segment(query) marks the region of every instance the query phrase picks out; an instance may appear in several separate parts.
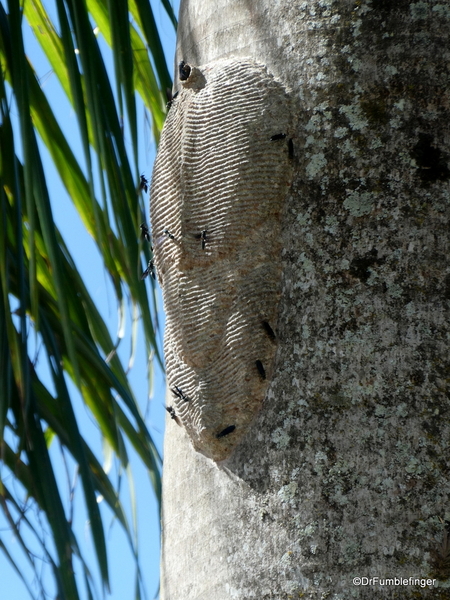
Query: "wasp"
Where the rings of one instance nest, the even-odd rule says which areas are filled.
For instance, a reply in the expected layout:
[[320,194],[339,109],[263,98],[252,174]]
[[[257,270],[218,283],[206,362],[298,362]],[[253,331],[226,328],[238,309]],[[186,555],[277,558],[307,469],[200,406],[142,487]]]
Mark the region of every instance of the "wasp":
[[292,138],[291,137],[288,141],[288,155],[290,159],[293,159],[294,157],[294,146]]
[[140,176],[140,181],[139,188],[140,190],[144,190],[146,194],[148,191],[148,185],[149,183],[145,176],[142,173]]
[[261,378],[262,379],[266,379],[266,373],[263,365],[261,361],[259,360],[258,359],[255,363],[256,367]]
[[180,81],[184,81],[188,79],[191,71],[191,67],[182,60],[179,64],[179,77]]
[[200,233],[195,235],[195,238],[201,240],[201,246],[202,250],[204,250],[206,246],[207,237],[206,239],[207,230],[204,230]]
[[166,107],[167,111],[170,110],[171,107],[174,100],[175,100],[179,93],[178,90],[173,96],[170,90],[167,90],[168,102],[167,101]]
[[276,336],[272,328],[268,322],[266,321],[262,321],[262,326],[265,332],[270,339],[271,341],[275,341],[276,337]]
[[140,227],[141,233],[143,238],[149,243],[151,243],[151,239],[149,230],[146,224],[145,223],[141,223],[139,227]]
[[154,280],[155,278],[155,272],[153,260],[150,260],[148,263],[146,270],[142,273],[141,278],[141,280],[144,280],[149,274]]
[[167,229],[165,229],[163,233],[169,237],[170,239],[175,240],[176,240],[175,236]]
[[276,141],[280,140],[285,139],[287,134],[285,133],[279,133],[272,136],[271,136],[270,140],[272,141]]
[[171,418],[172,419],[180,426],[181,426],[181,422],[174,409],[172,406],[167,406],[169,407],[165,407],[166,410],[169,414]]
[[234,425],[230,425],[221,431],[220,433],[216,434],[216,438],[219,439],[228,435],[233,432],[236,428],[236,426]]
[[182,390],[177,386],[174,386],[174,388],[171,388],[172,393],[176,396],[184,401],[190,401],[190,398],[184,394]]

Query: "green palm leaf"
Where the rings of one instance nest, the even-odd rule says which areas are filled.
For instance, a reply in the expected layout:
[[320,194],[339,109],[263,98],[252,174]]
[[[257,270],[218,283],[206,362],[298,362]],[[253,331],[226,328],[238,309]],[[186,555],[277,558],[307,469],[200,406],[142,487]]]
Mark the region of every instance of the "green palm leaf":
[[[87,231],[95,241],[122,312],[128,303],[136,321],[140,317],[147,351],[162,363],[154,326],[157,322],[155,288],[144,285],[140,276],[150,257],[150,249],[139,241],[139,226],[148,211],[139,187],[139,133],[136,92],[151,115],[154,138],[157,142],[165,117],[165,91],[172,85],[149,2],[126,0],[56,0],[58,24],[53,23],[41,0],[29,0],[23,4],[18,0],[8,0],[7,9],[0,3],[0,278],[0,458],[5,468],[0,473],[0,506],[32,568],[36,569],[34,554],[21,530],[25,527],[35,536],[53,572],[60,600],[77,600],[79,595],[74,557],[81,566],[88,597],[93,597],[94,583],[90,567],[80,551],[75,530],[62,500],[50,446],[56,439],[74,461],[79,473],[102,585],[108,591],[109,573],[104,527],[97,500],[100,494],[126,532],[133,555],[139,560],[135,537],[119,495],[88,442],[77,420],[67,379],[74,383],[108,447],[112,449],[123,469],[129,473],[129,446],[145,464],[159,502],[161,459],[149,433],[117,351],[123,332],[121,328],[114,341],[55,223],[38,138],[42,141]],[[23,27],[32,29],[76,115],[84,157],[76,157],[24,51]],[[54,543],[54,551],[48,551],[43,535],[22,509],[26,498],[46,517]],[[111,47],[115,78],[109,78],[97,37],[98,31]],[[3,473],[12,474],[23,492],[21,497],[5,485]],[[0,549],[17,572],[22,573],[6,542],[0,539]],[[49,375],[44,373],[34,351],[37,345],[49,366]],[[163,4],[175,27],[176,21],[171,6],[164,0]],[[134,354],[138,327],[133,327],[131,338]],[[135,597],[140,595],[141,584],[138,566]],[[32,598],[34,592],[23,579]]]

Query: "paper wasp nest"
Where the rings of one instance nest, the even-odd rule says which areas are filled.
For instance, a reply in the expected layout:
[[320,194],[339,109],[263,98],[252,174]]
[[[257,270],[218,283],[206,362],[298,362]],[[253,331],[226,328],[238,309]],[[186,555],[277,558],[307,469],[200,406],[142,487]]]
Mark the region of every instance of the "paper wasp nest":
[[262,404],[271,375],[276,347],[276,328],[281,276],[281,215],[285,198],[291,181],[293,145],[289,137],[290,125],[289,100],[283,87],[269,74],[264,66],[248,60],[233,59],[215,62],[198,68],[187,66],[187,77],[172,104],[162,133],[151,185],[151,216],[155,264],[163,292],[166,314],[165,353],[168,382],[174,397],[173,413],[184,426],[197,450],[217,461],[225,459],[239,442]]

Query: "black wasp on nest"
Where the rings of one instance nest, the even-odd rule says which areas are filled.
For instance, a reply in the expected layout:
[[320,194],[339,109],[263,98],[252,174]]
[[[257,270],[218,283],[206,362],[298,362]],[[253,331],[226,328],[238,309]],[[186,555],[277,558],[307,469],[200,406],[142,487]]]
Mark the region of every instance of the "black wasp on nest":
[[218,440],[219,439],[228,435],[233,432],[236,428],[236,426],[235,425],[231,425],[227,427],[215,436]]
[[184,394],[182,390],[177,386],[175,384],[174,388],[171,388],[172,393],[176,396],[184,401],[190,401],[190,398]]
[[148,185],[149,183],[146,177],[142,174],[141,173],[140,178],[139,190],[144,190],[146,194],[147,192],[148,194]]
[[207,236],[206,238],[207,230],[204,230],[200,232],[202,233],[196,234],[195,233],[195,238],[201,240],[201,246],[202,250],[204,250],[206,246]]
[[155,278],[155,270],[153,260],[150,260],[148,263],[146,270],[142,273],[141,278],[141,280],[144,280],[149,274],[154,280]]
[[181,422],[174,409],[172,406],[167,406],[169,407],[165,407],[166,410],[169,414],[171,418],[172,419],[180,426],[181,426]]
[[140,225],[140,229],[142,234],[142,237],[149,243],[151,242],[150,233],[148,228],[146,224],[145,223],[141,223]]
[[167,112],[171,107],[173,102],[177,97],[179,93],[178,91],[173,94],[172,94],[171,90],[167,89],[167,97],[168,101],[166,105]]
[[[155,272],[153,260],[151,259],[148,263],[147,267],[141,276],[141,280],[144,280],[149,274],[155,280]],[[150,245],[150,249],[153,250],[151,243],[151,239],[149,229],[145,223],[141,223],[140,228],[142,236]]]

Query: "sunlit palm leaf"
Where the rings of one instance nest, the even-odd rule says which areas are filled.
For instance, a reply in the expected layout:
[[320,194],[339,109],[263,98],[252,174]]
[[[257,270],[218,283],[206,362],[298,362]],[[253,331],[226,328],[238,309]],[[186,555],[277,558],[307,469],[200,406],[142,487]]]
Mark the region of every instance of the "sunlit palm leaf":
[[138,165],[138,134],[137,129],[136,106],[133,81],[133,57],[130,51],[131,45],[130,32],[130,28],[122,25],[128,21],[128,0],[108,0],[108,5],[112,36],[112,43],[117,89],[117,96],[119,103],[119,116],[124,120],[124,111],[122,105],[122,96],[124,97],[128,119],[128,124],[131,136],[134,161]]
[[[88,565],[81,554],[58,489],[49,447],[55,438],[72,455],[80,472],[88,516],[103,586],[108,589],[108,568],[105,539],[97,498],[100,494],[126,531],[133,553],[137,559],[136,541],[116,491],[79,429],[66,382],[67,374],[77,386],[102,435],[128,473],[127,439],[146,466],[157,497],[160,501],[160,459],[130,387],[111,335],[88,291],[55,224],[35,132],[39,133],[85,226],[97,244],[121,307],[129,297],[134,315],[140,312],[148,352],[159,356],[147,289],[139,277],[149,258],[149,248],[139,242],[138,229],[148,210],[139,191],[138,134],[135,94],[137,90],[152,116],[154,137],[158,140],[165,116],[165,91],[171,83],[149,2],[144,1],[87,0],[88,11],[112,50],[116,76],[114,84],[110,82],[85,3],[78,0],[56,0],[59,24],[52,24],[41,0],[29,0],[22,5],[19,0],[8,1],[8,13],[0,3],[0,218],[0,459],[26,492],[21,501],[15,499],[0,480],[0,505],[6,517],[10,507],[19,512],[26,496],[44,513],[52,532],[56,557],[46,551],[44,539],[39,540],[53,570],[60,600],[77,600],[79,596],[73,569],[73,557],[78,557],[82,565],[88,597],[92,598],[92,579]],[[23,13],[30,24],[77,116],[85,161],[85,173],[71,150],[24,52],[22,36]],[[54,392],[42,380],[32,359],[36,343],[42,346],[40,353],[48,359]],[[20,142],[14,137],[5,80],[12,91],[20,128]],[[16,568],[16,564],[2,540],[0,548]],[[31,557],[20,530],[16,530],[24,552]],[[163,2],[171,20],[176,23],[170,4]],[[140,572],[137,566],[136,598],[140,593]],[[135,326],[132,335],[132,348],[137,344]],[[131,161],[125,143],[131,141]],[[152,283],[151,306],[156,305]],[[34,526],[22,515],[21,522]],[[125,27],[130,12],[132,23]]]
[[[165,119],[165,112],[164,107],[166,100],[165,90],[171,87],[172,83],[167,68],[161,44],[154,22],[152,11],[149,3],[140,1],[138,5],[134,2],[130,2],[130,11],[134,20],[146,36],[144,41],[134,26],[130,24],[130,46],[127,52],[133,63],[134,71],[134,86],[150,111],[153,119],[153,133],[157,141]],[[101,33],[104,37],[108,45],[112,46],[112,37],[106,0],[88,0],[88,7]],[[156,75],[148,52],[150,51],[156,70]],[[140,19],[143,14],[144,20]]]
[[[31,301],[33,312],[37,313],[38,296],[35,277],[34,234],[37,217],[40,225],[52,266],[55,285],[57,294],[61,321],[70,359],[76,377],[78,380],[78,364],[72,341],[72,336],[57,244],[47,188],[40,156],[30,114],[29,87],[27,73],[27,66],[22,37],[21,9],[18,1],[10,1],[9,21],[11,34],[9,38],[3,37],[8,64],[8,70],[11,76],[17,104],[24,157],[24,174],[25,194],[30,236],[30,263],[29,276]],[[14,44],[9,49],[6,44],[10,43],[14,38]]]
[[[160,360],[150,315],[146,287],[141,284],[140,278],[143,268],[137,254],[131,259],[133,264],[122,264],[127,254],[122,246],[135,247],[134,241],[139,223],[144,220],[147,209],[136,194],[136,182],[129,172],[125,173],[128,189],[115,186],[115,178],[109,182],[112,193],[113,208],[119,238],[105,225],[109,223],[108,213],[93,197],[89,206],[87,200],[90,196],[91,184],[85,180],[61,131],[52,114],[47,101],[36,81],[32,79],[31,91],[32,113],[37,128],[52,155],[61,177],[90,233],[94,235],[112,278],[117,294],[121,298],[121,280],[126,280],[133,301],[140,305],[148,352],[153,346]],[[132,27],[133,48],[128,51],[133,58],[137,74],[135,81],[154,116],[155,132],[158,136],[164,119],[162,94],[156,83],[145,45]],[[111,90],[107,83],[105,93],[99,93],[102,105],[99,110],[103,114],[102,107],[107,107],[112,119],[97,128],[110,139],[118,140],[120,161],[124,161],[125,152],[119,120],[117,116]],[[95,17],[101,24],[101,30],[107,41],[111,42],[106,9],[102,2],[91,2]],[[54,67],[60,58],[59,53],[52,51],[54,44],[49,42],[54,36],[38,34],[38,38]],[[45,24],[52,31],[42,11],[27,9],[34,18],[34,28],[40,32]],[[70,79],[75,98],[80,94],[76,93],[84,84],[78,69],[74,67]],[[81,108],[77,108],[76,113],[80,121],[80,132],[85,131],[85,148],[89,147],[88,138],[93,142],[93,135],[88,136],[83,124],[88,122],[82,118],[85,112],[84,101]],[[107,147],[103,157],[107,168],[115,173],[119,172],[119,166],[109,151],[111,147]],[[130,210],[125,212],[128,223],[119,222],[123,213],[122,202],[126,195]],[[75,55],[73,44],[63,41],[68,48],[67,61],[72,63]],[[94,71],[91,80],[96,81],[104,76],[104,70],[100,68],[100,75]],[[89,26],[88,35],[95,39]],[[109,134],[110,123],[116,124]],[[67,75],[67,70],[57,69],[61,73]],[[127,236],[121,235],[126,227]],[[91,62],[87,61],[87,68],[91,68]],[[134,215],[134,219],[130,222],[129,217]],[[40,14],[40,20],[35,19]]]
[[68,67],[64,60],[64,50],[62,41],[55,28],[48,16],[43,4],[40,0],[27,0],[23,6],[25,16],[36,37],[40,42],[43,49],[51,66],[54,70],[65,93],[68,97],[71,103],[73,103],[68,75]]

